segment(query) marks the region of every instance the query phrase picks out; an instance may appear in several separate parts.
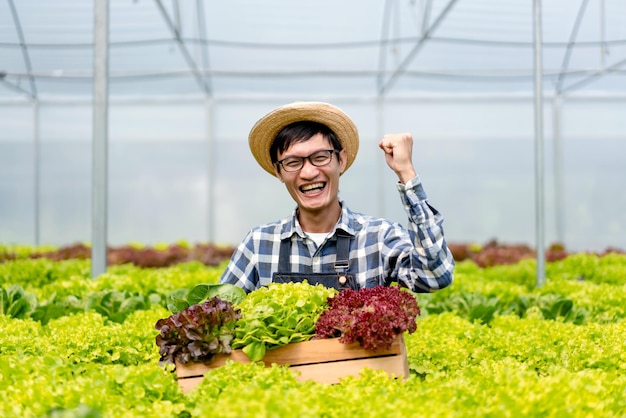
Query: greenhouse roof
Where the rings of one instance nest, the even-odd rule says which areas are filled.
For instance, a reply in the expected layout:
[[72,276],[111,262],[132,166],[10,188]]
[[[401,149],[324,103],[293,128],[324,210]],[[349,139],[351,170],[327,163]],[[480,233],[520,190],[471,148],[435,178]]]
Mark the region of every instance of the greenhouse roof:
[[[404,0],[370,1],[355,0],[303,2],[287,0],[172,1],[158,0],[110,0],[109,5],[109,92],[112,97],[139,96],[199,95],[204,97],[263,96],[286,93],[304,95],[334,94],[375,97],[451,93],[499,93],[532,92],[535,64],[534,21],[541,21],[543,85],[546,92],[560,94],[598,92],[602,94],[626,93],[626,3],[622,0],[544,0],[538,14],[529,0]],[[91,96],[93,91],[94,35],[94,2],[63,0],[48,2],[32,0],[7,0],[0,2],[0,100],[7,101]]]

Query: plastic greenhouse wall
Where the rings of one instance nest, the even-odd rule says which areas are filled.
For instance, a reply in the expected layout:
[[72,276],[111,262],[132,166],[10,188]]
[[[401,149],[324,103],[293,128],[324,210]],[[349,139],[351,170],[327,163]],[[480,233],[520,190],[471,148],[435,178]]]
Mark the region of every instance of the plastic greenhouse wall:
[[[215,101],[211,120],[203,99],[168,99],[164,101],[112,101],[109,113],[109,243],[116,246],[136,241],[147,244],[180,240],[236,244],[252,226],[289,215],[295,205],[279,182],[257,166],[247,147],[247,134],[253,123],[269,109],[297,98],[262,100],[235,99]],[[350,113],[359,128],[362,142],[356,162],[341,180],[340,195],[353,210],[406,222],[396,189],[393,173],[387,168],[377,143],[382,133],[408,131],[414,135],[414,161],[433,206],[443,212],[449,242],[484,242],[491,239],[532,245],[534,241],[534,165],[533,106],[531,96],[457,97],[437,96],[387,100],[379,115],[375,101],[352,99],[328,100]],[[89,101],[44,101],[38,105],[38,125],[33,123],[35,112],[31,104],[0,104],[0,126],[10,127],[11,136],[0,133],[0,243],[30,244],[38,243],[59,245],[91,241],[91,109]],[[623,117],[626,98],[570,99],[562,104],[561,134],[562,190],[555,189],[551,102],[545,101],[546,242],[564,241],[568,249],[598,251],[610,246],[626,248],[626,195],[621,192],[626,173],[626,122]],[[561,195],[563,211],[558,215],[554,204]],[[36,125],[39,129],[38,160],[35,151]],[[564,227],[561,237],[557,236],[557,218]]]

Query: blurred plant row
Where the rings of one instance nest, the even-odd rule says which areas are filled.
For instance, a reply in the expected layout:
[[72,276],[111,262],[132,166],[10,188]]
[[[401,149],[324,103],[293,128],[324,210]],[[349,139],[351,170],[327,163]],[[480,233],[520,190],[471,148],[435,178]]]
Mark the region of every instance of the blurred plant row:
[[[130,263],[140,267],[165,267],[192,261],[197,261],[208,266],[215,266],[230,258],[235,249],[233,246],[202,243],[191,244],[185,241],[180,241],[172,244],[166,243],[149,246],[137,243],[116,247],[110,246],[107,251],[107,259],[108,265],[117,265]],[[449,243],[448,245],[456,261],[472,260],[477,265],[483,267],[514,264],[522,260],[536,258],[536,251],[531,247],[524,244],[507,244],[492,240],[484,244],[468,243]],[[0,244],[0,263],[10,260],[29,258],[45,258],[56,261],[75,259],[91,259],[91,246],[84,243],[77,243],[60,247],[48,246],[4,245]],[[567,250],[562,244],[554,243],[546,249],[546,261],[558,261],[574,253]],[[594,253],[600,256],[613,253],[626,254],[624,250],[608,246],[604,251]]]
[[623,349],[626,338],[626,254],[614,252],[603,254],[572,254],[546,265],[546,285],[535,287],[535,259],[526,258],[513,264],[483,268],[471,259],[458,262],[453,286],[432,294],[416,294],[421,310],[416,332],[405,336],[411,374],[407,380],[393,380],[380,373],[365,371],[360,378],[348,378],[336,386],[296,381],[288,368],[232,363],[209,373],[195,390],[184,396],[172,371],[160,364],[154,324],[171,313],[166,306],[200,284],[217,282],[226,262],[211,267],[194,260],[160,268],[146,268],[131,264],[112,265],[104,275],[92,280],[89,259],[53,260],[44,257],[12,259],[0,264],[0,373],[0,387],[0,417],[188,417],[192,416],[245,417],[423,416],[428,417],[522,416],[560,417],[623,416],[626,406],[626,355]]

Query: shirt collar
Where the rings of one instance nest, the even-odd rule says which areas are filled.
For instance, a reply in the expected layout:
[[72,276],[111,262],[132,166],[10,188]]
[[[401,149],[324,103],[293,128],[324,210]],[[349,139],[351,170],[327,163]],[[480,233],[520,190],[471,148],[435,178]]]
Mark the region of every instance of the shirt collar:
[[[354,220],[354,216],[352,212],[340,198],[339,202],[342,208],[340,218],[334,228],[332,236],[336,234],[337,230],[341,230],[352,236],[355,236],[355,230],[353,224]],[[296,234],[302,238],[306,236],[297,218],[297,206],[292,213],[291,217],[287,218],[282,228],[280,239],[283,240],[290,237],[294,234]]]

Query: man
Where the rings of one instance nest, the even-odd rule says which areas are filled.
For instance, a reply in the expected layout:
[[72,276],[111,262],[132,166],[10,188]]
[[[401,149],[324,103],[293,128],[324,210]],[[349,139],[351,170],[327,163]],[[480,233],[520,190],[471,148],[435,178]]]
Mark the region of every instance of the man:
[[248,292],[272,282],[306,281],[339,289],[372,287],[396,282],[416,292],[432,292],[452,284],[454,261],[444,239],[441,214],[428,204],[424,190],[412,162],[412,137],[409,133],[385,135],[379,143],[388,165],[398,176],[397,188],[408,217],[408,229],[390,221],[352,212],[338,195],[340,177],[353,163],[359,147],[358,132],[352,120],[340,109],[327,103],[311,102],[297,102],[274,109],[258,121],[249,133],[249,147],[260,166],[281,181],[297,205],[292,215],[279,221],[262,225],[252,229],[237,248],[219,282],[238,285]]

